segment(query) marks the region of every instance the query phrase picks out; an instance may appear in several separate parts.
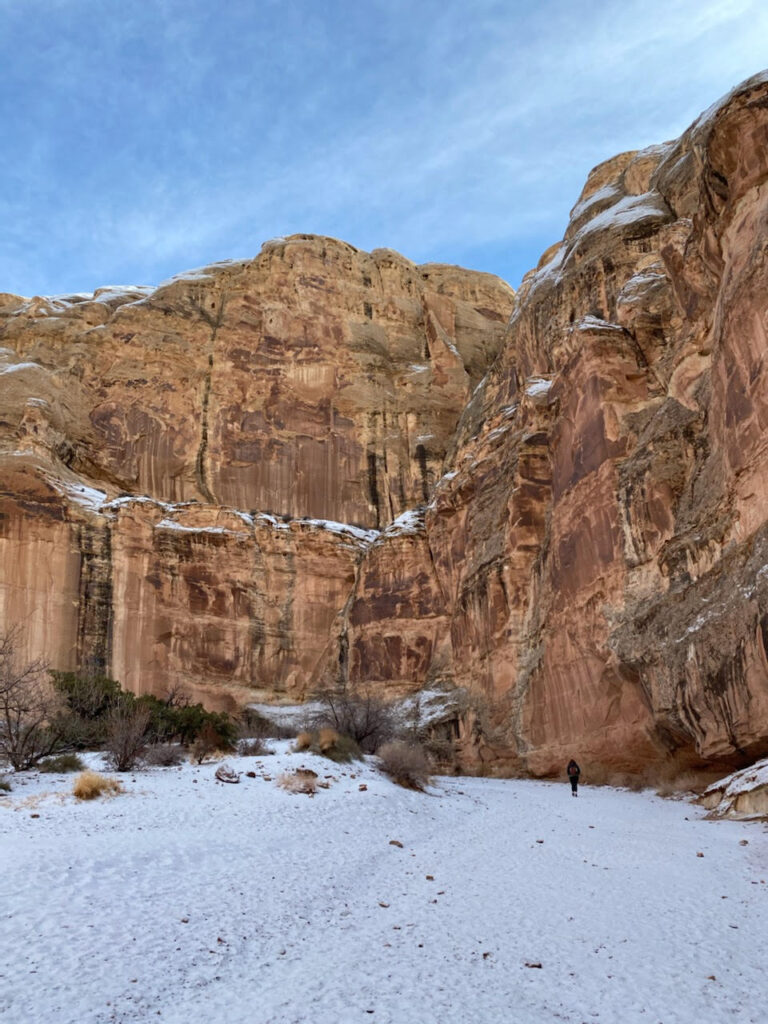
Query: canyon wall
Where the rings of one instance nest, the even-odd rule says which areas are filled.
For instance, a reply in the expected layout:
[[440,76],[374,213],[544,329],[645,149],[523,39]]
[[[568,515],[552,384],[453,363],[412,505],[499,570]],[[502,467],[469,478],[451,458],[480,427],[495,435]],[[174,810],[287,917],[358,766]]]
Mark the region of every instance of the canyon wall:
[[102,288],[92,294],[30,299],[0,295],[0,622],[22,626],[26,654],[44,657],[57,668],[107,671],[131,689],[161,694],[180,681],[212,705],[231,707],[247,699],[301,699],[315,687],[337,616],[349,597],[363,549],[393,517],[429,498],[467,401],[500,350],[513,301],[512,289],[494,276],[441,265],[416,266],[388,249],[366,254],[333,239],[298,236],[267,243],[255,260],[221,264],[180,275],[157,288]]
[[24,624],[28,649],[63,668],[99,665],[139,692],[182,680],[212,704],[229,707],[249,699],[300,700],[322,683],[340,679],[390,695],[459,687],[467,696],[458,742],[465,769],[557,773],[569,757],[619,768],[744,764],[768,752],[768,137],[768,74],[744,83],[700,117],[679,140],[613,158],[591,172],[562,240],[547,251],[516,294],[493,276],[442,266],[417,267],[388,250],[365,254],[334,240],[300,236],[267,244],[257,260],[218,265],[147,290],[101,290],[94,295],[27,300],[1,295],[0,616]]

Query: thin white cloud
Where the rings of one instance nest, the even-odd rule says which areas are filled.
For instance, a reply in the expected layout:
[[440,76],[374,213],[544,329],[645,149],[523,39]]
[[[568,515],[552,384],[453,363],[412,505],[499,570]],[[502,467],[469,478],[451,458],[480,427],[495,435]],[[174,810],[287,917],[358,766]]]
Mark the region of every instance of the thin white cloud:
[[[417,259],[457,260],[468,250],[478,262],[486,245],[495,260],[500,246],[534,239],[530,262],[561,232],[589,167],[612,154],[676,136],[700,111],[738,81],[761,68],[768,31],[768,5],[750,0],[597,2],[553,0],[537,5],[493,2],[464,3],[426,3],[411,15],[421,21],[410,33],[397,19],[413,9],[398,1],[365,7],[389,49],[371,58],[370,40],[360,35],[360,52],[337,45],[339,19],[321,18],[315,5],[266,5],[262,30],[253,35],[253,64],[229,63],[230,53],[200,47],[199,3],[148,1],[109,23],[105,39],[118,55],[126,38],[133,48],[116,71],[132,75],[105,90],[103,119],[81,141],[90,149],[82,186],[56,178],[84,93],[97,87],[99,67],[88,74],[77,67],[86,45],[74,36],[50,45],[63,116],[43,134],[26,136],[25,160],[0,209],[4,222],[15,226],[0,243],[0,280],[12,278],[16,289],[36,262],[53,282],[57,268],[49,250],[60,250],[62,278],[71,278],[76,262],[93,284],[125,273],[133,279],[159,279],[192,263],[254,253],[266,236],[300,230],[336,234],[362,246],[391,245]],[[158,42],[146,53],[140,49],[147,5],[158,19]],[[247,31],[246,3],[221,7],[218,16]],[[304,39],[298,8],[315,18]],[[160,61],[162,73],[155,82],[153,61]]]

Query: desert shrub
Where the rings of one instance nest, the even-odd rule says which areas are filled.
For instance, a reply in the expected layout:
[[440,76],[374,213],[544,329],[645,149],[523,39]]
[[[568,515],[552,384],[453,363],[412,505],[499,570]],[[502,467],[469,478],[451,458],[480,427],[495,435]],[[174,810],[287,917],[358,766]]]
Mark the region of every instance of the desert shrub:
[[428,757],[433,764],[442,768],[450,772],[455,770],[457,761],[455,744],[452,739],[439,736],[430,736],[423,741],[423,747]]
[[231,732],[218,728],[215,716],[211,715],[200,730],[191,746],[191,757],[197,764],[201,764],[208,758],[219,752],[226,753],[235,750],[235,741],[231,736]]
[[364,753],[375,753],[379,747],[394,735],[396,723],[394,714],[391,706],[373,695],[370,691],[355,691],[345,685],[321,690],[315,695],[321,706],[313,717],[312,724],[315,729],[329,728],[354,740]]
[[284,789],[288,792],[296,794],[304,794],[312,796],[316,793],[317,787],[317,777],[316,773],[308,769],[298,769],[294,772],[281,774],[277,780],[277,785]]
[[309,731],[302,731],[297,735],[294,746],[295,751],[302,752],[310,749],[313,742],[313,734]]
[[319,753],[337,763],[347,763],[362,757],[362,753],[359,746],[352,737],[337,734],[335,742],[322,748],[317,749]]
[[173,744],[156,742],[147,746],[142,755],[142,759],[147,765],[157,767],[169,767],[176,766],[182,763],[183,759],[182,753],[179,747]]
[[324,754],[331,749],[336,746],[340,738],[339,733],[334,729],[326,727],[319,730],[316,740],[317,747],[320,753]]
[[400,740],[395,740],[385,744],[379,749],[378,754],[381,770],[396,783],[407,788],[423,790],[429,782],[429,763],[424,749],[418,745]]
[[67,708],[71,713],[79,718],[92,721],[100,720],[104,718],[121,696],[120,683],[102,675],[89,675],[81,676],[72,672],[51,671],[52,685],[63,698]]
[[78,800],[88,800],[95,799],[103,795],[111,796],[123,792],[122,786],[118,780],[112,779],[91,771],[85,771],[74,781],[73,794]]
[[272,753],[261,738],[246,738],[239,740],[237,747],[237,753],[241,756],[264,756]]
[[65,753],[42,760],[37,766],[39,771],[45,773],[68,773],[76,771],[81,771],[86,767],[80,757],[73,753]]
[[237,723],[240,738],[273,739],[287,739],[295,737],[296,729],[274,721],[253,708],[246,707],[241,713]]
[[657,796],[666,797],[679,797],[692,794],[700,795],[712,780],[710,774],[699,773],[692,771],[683,771],[661,780],[656,789]]
[[24,662],[19,653],[21,633],[17,628],[0,635],[0,763],[8,763],[17,771],[23,771],[33,767],[43,758],[61,749],[61,737],[55,723],[61,709],[61,702],[49,679],[47,667],[39,660]]
[[107,724],[105,750],[108,763],[118,772],[126,772],[134,769],[146,746],[146,732],[150,719],[150,713],[148,709],[134,700],[122,701],[112,708],[107,717]]

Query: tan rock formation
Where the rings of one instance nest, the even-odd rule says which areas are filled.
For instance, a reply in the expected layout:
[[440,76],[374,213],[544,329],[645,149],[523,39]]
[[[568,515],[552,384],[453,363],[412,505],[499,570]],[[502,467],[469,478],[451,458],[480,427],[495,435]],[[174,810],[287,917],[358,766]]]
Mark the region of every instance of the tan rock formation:
[[398,695],[427,686],[462,687],[468,695],[460,739],[465,768],[557,773],[570,756],[632,770],[663,762],[742,764],[768,752],[768,303],[768,74],[750,80],[707,112],[676,142],[614,157],[591,173],[563,237],[525,279],[516,300],[498,279],[453,268],[414,266],[391,252],[360,253],[342,243],[302,236],[268,244],[255,261],[219,265],[148,290],[104,290],[93,296],[27,300],[0,296],[3,404],[0,521],[0,611],[5,621],[24,621],[31,649],[68,668],[94,659],[132,688],[159,691],[181,679],[211,702],[302,697],[318,683],[340,678]]
[[133,690],[161,693],[181,681],[214,705],[261,697],[301,699],[326,663],[334,622],[350,596],[367,530],[376,526],[428,497],[469,396],[499,350],[514,294],[499,278],[441,265],[417,267],[390,250],[363,253],[332,239],[299,236],[266,244],[258,258],[184,274],[157,288],[100,288],[94,295],[28,299],[0,296],[2,417],[0,443],[0,620],[23,624],[29,653],[44,654],[57,668],[100,666]]
[[768,74],[746,83],[702,116],[679,141],[614,158],[591,173],[562,242],[549,250],[521,287],[503,351],[466,412],[449,466],[426,510],[425,543],[450,625],[454,682],[485,698],[486,736],[466,735],[466,757],[542,773],[557,772],[570,754],[624,768],[673,759],[685,764],[711,759],[745,762],[768,749],[768,512],[768,378],[766,374],[768,191]]

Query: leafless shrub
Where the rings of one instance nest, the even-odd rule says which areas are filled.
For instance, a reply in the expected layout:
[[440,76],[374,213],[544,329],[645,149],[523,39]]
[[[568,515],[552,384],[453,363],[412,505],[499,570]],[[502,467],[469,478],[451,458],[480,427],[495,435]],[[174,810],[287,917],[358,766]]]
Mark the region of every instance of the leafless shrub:
[[381,770],[396,783],[405,787],[421,791],[429,784],[429,764],[425,751],[420,746],[400,740],[395,740],[383,745],[378,752]]
[[247,707],[241,712],[238,724],[238,734],[240,738],[271,739],[287,739],[295,737],[297,728],[277,722],[253,708]]
[[27,770],[60,747],[60,734],[55,723],[61,708],[61,702],[50,681],[46,665],[38,659],[23,664],[19,659],[20,629],[13,628],[0,635],[0,760],[9,764],[17,771]]
[[73,787],[73,795],[80,800],[88,800],[95,799],[103,795],[112,796],[123,792],[123,787],[119,781],[99,774],[92,771],[85,771],[75,781]]
[[183,762],[183,755],[181,750],[178,746],[168,743],[154,743],[147,747],[142,754],[142,758],[147,765],[155,767],[168,767],[177,766]]
[[379,747],[394,735],[396,724],[392,707],[367,690],[355,691],[346,685],[320,690],[315,696],[322,706],[313,717],[312,726],[317,729],[330,728],[342,735],[351,737],[364,753],[375,753]]
[[317,788],[317,775],[313,771],[306,769],[298,769],[292,773],[285,773],[279,776],[276,784],[288,792],[296,794],[303,794],[314,796]]
[[656,788],[657,795],[668,798],[683,797],[693,794],[700,795],[712,780],[711,773],[704,774],[691,771],[683,771],[669,778],[663,779]]
[[272,753],[261,738],[247,738],[239,740],[237,748],[237,753],[241,756],[263,756]]
[[126,772],[134,769],[146,746],[146,732],[150,719],[150,709],[133,702],[124,702],[117,705],[109,712],[107,722],[106,753],[108,763],[118,772]]
[[192,702],[192,696],[189,690],[180,683],[175,683],[170,685],[162,701],[166,707],[176,709],[189,707]]

